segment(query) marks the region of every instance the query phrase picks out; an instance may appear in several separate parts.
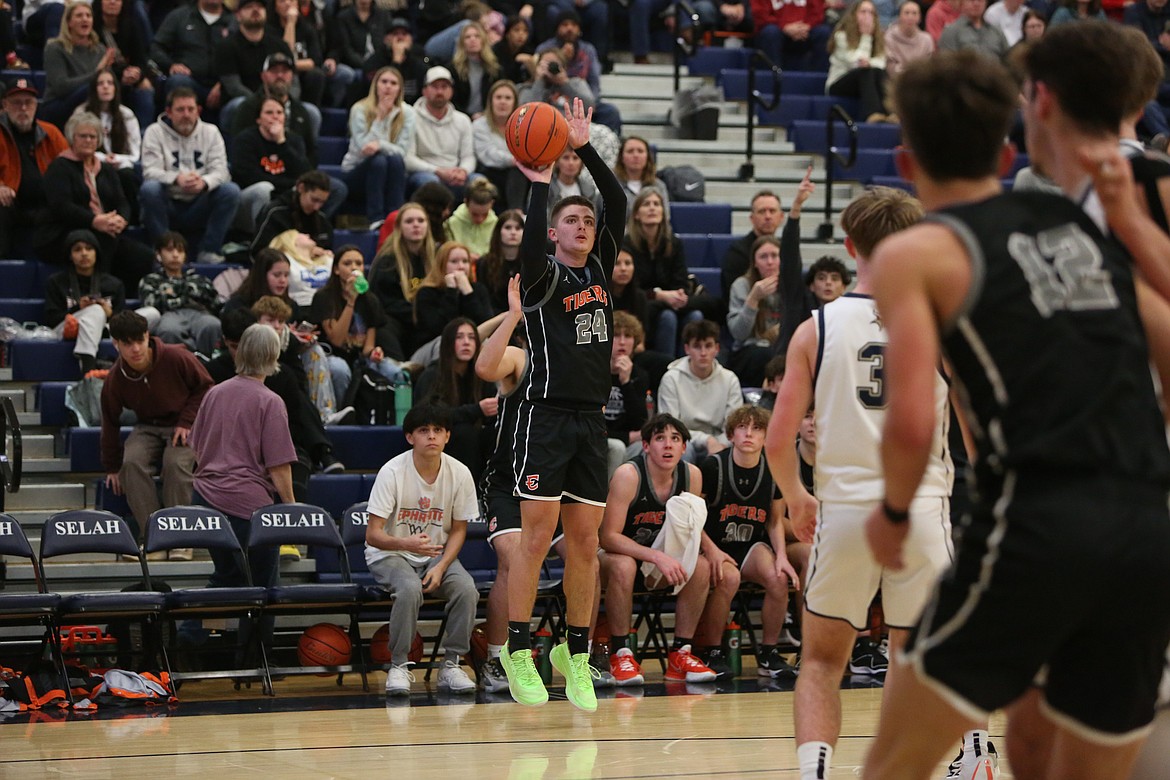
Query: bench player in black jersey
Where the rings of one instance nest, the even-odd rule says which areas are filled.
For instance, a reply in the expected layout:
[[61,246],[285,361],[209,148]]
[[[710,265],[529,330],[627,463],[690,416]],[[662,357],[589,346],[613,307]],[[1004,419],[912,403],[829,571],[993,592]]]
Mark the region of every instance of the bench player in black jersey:
[[[514,699],[527,706],[547,702],[547,693],[531,660],[529,626],[539,569],[560,516],[566,537],[565,584],[567,644],[553,648],[552,663],[566,677],[566,694],[574,705],[589,712],[597,708],[588,661],[588,626],[595,584],[595,559],[600,525],[606,499],[607,443],[603,408],[609,396],[612,318],[608,282],[623,236],[625,197],[621,184],[588,142],[592,110],[586,113],[580,100],[575,100],[571,113],[567,110],[570,143],[594,178],[603,199],[604,213],[597,215],[590,199],[570,195],[553,206],[550,226],[545,218],[551,167],[539,172],[517,163],[533,185],[520,256],[521,284],[530,366],[518,393],[518,433],[514,442],[516,470],[515,494],[521,499],[521,556],[509,579],[509,626],[507,647],[500,655]],[[554,255],[547,254],[547,242],[554,244]]]
[[[726,433],[731,443],[729,448],[704,459],[700,467],[708,513],[705,529],[706,537],[721,554],[722,577],[732,583],[730,590],[732,598],[742,582],[758,583],[765,591],[762,612],[762,640],[757,656],[757,675],[795,680],[796,672],[780,651],[778,644],[788,611],[789,587],[800,589],[800,577],[808,560],[810,544],[786,539],[784,500],[774,482],[763,453],[765,436],[771,415],[767,410],[746,404],[730,413],[726,423]],[[729,613],[730,599],[724,604],[711,604],[718,592],[712,594],[699,631],[700,655],[708,665],[718,670],[711,657],[712,648],[718,645]],[[717,558],[712,550],[706,557]]]
[[[1017,86],[1000,64],[975,54],[958,51],[913,64],[900,76],[895,98],[908,150],[897,162],[930,213],[925,223],[885,240],[874,253],[876,299],[889,337],[884,368],[888,407],[881,448],[886,497],[866,523],[871,548],[881,565],[900,567],[909,504],[926,462],[935,420],[930,400],[940,353],[946,350],[975,440],[975,495],[952,569],[942,580],[897,662],[907,670],[890,678],[876,741],[866,761],[865,777],[927,778],[951,740],[996,709],[1009,706],[1008,758],[1049,778],[1124,778],[1151,721],[1170,621],[1170,518],[1167,511],[1170,459],[1135,294],[1131,257],[1164,277],[1148,247],[1166,239],[1137,205],[1114,140],[1076,146],[1052,137],[1063,166],[1076,159],[1092,175],[1117,242],[1104,236],[1077,204],[1058,195],[1002,192],[997,174],[1018,99]],[[1078,125],[1116,132],[1125,95],[1095,90],[1077,99],[1115,116]],[[1061,65],[1048,79],[1078,78],[1094,68],[1120,68],[1124,59],[1099,61],[1050,52]],[[1025,119],[1054,110],[1053,92],[1044,82],[1025,83]],[[1019,725],[1039,716],[1051,723],[1049,744],[1023,744]],[[1085,668],[1085,648],[1099,650],[1093,669]]]

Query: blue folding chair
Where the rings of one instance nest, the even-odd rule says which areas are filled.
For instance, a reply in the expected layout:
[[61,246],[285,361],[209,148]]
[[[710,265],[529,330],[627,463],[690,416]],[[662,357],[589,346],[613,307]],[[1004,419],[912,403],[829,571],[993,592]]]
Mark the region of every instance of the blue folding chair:
[[[263,643],[257,640],[257,632],[242,629],[244,621],[256,621],[267,600],[267,587],[252,585],[250,570],[243,550],[226,516],[217,510],[201,506],[178,506],[159,510],[151,515],[145,533],[144,551],[148,553],[173,549],[192,548],[223,550],[232,555],[247,584],[243,586],[186,588],[166,593],[162,620],[173,623],[182,620],[236,618],[241,621],[240,637],[242,644],[236,660],[251,658],[254,651],[259,653],[259,665],[252,668],[198,671],[170,671],[171,679],[178,684],[185,680],[232,678],[260,676],[264,693],[273,694],[266,652]],[[184,652],[196,652],[201,648],[186,645]]]
[[[58,594],[48,592],[41,567],[23,529],[15,518],[7,514],[0,514],[0,555],[27,559],[32,567],[37,591],[29,593],[0,593],[0,627],[38,626],[42,631],[39,647],[34,653],[29,653],[29,658],[43,658],[47,646],[51,658],[62,678],[63,690],[69,692],[68,677],[65,668],[55,619],[62,597]],[[0,645],[10,647],[25,644],[24,637],[0,637]],[[12,665],[10,660],[20,654],[14,651],[6,651],[4,655],[8,665]]]

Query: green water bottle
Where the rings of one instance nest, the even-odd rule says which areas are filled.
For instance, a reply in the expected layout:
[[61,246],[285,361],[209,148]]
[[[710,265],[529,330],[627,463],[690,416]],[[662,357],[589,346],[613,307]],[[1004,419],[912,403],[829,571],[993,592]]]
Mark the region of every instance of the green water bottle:
[[738,677],[742,672],[741,639],[741,629],[737,623],[732,622],[727,625],[724,636],[724,642],[727,652],[728,665],[732,671],[734,676]]
[[357,294],[362,295],[369,291],[369,283],[362,271],[354,271],[354,289]]
[[551,652],[553,648],[552,634],[547,630],[543,629],[535,632],[536,645],[533,649],[534,661],[539,674],[546,686],[551,683],[552,675]]
[[412,407],[412,388],[409,374],[404,372],[402,378],[394,384],[394,394],[395,424],[402,426],[406,415]]
[[639,652],[639,644],[637,632],[631,629],[628,636],[628,641],[627,645],[634,657],[635,661],[640,663]]

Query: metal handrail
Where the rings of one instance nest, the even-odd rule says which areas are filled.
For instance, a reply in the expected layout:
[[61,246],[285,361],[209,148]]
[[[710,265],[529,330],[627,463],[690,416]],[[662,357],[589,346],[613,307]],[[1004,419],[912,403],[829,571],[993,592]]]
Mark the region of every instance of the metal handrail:
[[[681,69],[684,58],[689,58],[697,52],[700,35],[700,20],[698,12],[687,0],[676,0],[674,5],[675,13],[675,38],[673,50],[674,66],[673,79],[674,93],[676,94],[680,91],[681,79]],[[692,39],[689,44],[682,36],[682,21],[688,17],[691,21]]]
[[[4,492],[14,493],[19,490],[22,470],[22,437],[19,419],[11,399],[4,398],[0,400],[0,511],[4,510]],[[12,459],[8,458],[8,449],[9,431],[11,431],[12,451]]]
[[[754,148],[754,134],[757,104],[767,112],[777,108],[781,97],[783,74],[782,69],[771,61],[762,51],[754,50],[748,62],[747,81],[747,133],[745,153],[746,159],[739,169],[739,180],[744,181],[755,181]],[[754,65],[756,60],[761,61],[772,73],[772,91],[771,100],[766,100],[756,87],[756,72]]]
[[[858,128],[854,121],[840,104],[832,106],[826,119],[826,192],[824,212],[824,221],[818,226],[817,237],[819,241],[828,242],[833,240],[834,226],[832,220],[833,162],[837,161],[845,169],[852,168],[856,161],[858,146]],[[833,144],[835,125],[838,120],[843,121],[848,132],[849,146],[848,159],[842,156],[838,147]]]

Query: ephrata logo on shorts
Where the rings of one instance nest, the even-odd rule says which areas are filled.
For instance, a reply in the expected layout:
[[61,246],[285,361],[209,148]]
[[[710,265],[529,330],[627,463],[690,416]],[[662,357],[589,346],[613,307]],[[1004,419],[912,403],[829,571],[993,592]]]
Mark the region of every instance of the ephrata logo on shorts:
[[431,499],[428,497],[420,497],[419,502],[419,508],[424,511],[430,510],[431,505]]
[[539,475],[529,475],[526,477],[525,484],[526,488],[531,491],[534,491],[538,489],[539,479]]
[[489,533],[494,533],[496,530],[498,525],[498,521],[497,517],[493,516],[489,521],[488,526]]

